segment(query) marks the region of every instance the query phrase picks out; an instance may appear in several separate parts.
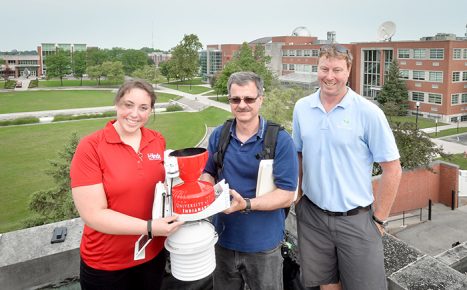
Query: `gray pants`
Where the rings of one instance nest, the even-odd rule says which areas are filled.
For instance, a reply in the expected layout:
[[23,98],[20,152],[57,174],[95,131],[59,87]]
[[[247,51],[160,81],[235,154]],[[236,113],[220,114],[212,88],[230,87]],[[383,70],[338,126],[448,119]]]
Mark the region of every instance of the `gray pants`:
[[213,274],[214,290],[243,290],[246,284],[252,290],[283,290],[283,275],[282,271],[283,259],[281,253],[280,245],[274,249],[268,251],[256,253],[247,253],[230,250],[216,244],[216,268]]
[[372,219],[372,210],[351,216],[330,216],[318,209],[304,195],[299,202],[295,209],[297,217],[298,242],[303,284],[308,287],[341,282],[344,289],[357,290],[380,290],[387,289],[382,240],[380,232]]

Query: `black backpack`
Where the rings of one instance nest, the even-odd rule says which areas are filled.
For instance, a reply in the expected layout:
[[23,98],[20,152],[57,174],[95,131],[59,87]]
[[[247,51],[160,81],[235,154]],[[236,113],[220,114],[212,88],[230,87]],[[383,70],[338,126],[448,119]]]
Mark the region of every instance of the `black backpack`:
[[[281,125],[267,120],[267,124],[265,130],[265,135],[263,145],[263,151],[255,156],[258,160],[267,159],[274,159],[275,153],[275,149],[279,132],[279,131],[284,129]],[[229,119],[225,121],[225,122],[221,132],[220,137],[217,148],[217,152],[213,153],[213,158],[217,168],[218,176],[223,167],[223,162],[224,156],[230,141],[230,132],[234,119]]]

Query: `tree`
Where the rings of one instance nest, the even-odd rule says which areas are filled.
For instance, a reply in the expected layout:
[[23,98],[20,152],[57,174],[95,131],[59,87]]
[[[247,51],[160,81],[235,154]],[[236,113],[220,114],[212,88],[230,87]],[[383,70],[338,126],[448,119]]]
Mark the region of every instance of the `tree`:
[[100,65],[104,62],[110,59],[110,57],[108,51],[99,49],[97,48],[92,48],[87,51],[87,61],[86,61],[88,66],[93,66]]
[[105,61],[101,66],[101,70],[102,76],[106,76],[109,81],[113,83],[118,83],[123,81],[124,77],[124,73],[123,64],[119,61],[110,62],[112,61]]
[[63,86],[63,77],[71,72],[71,59],[69,53],[59,49],[55,54],[49,54],[45,60],[47,70],[47,74],[48,78],[52,78],[56,77],[60,78],[61,86]]
[[62,150],[58,152],[58,159],[50,161],[51,169],[47,170],[46,174],[52,177],[56,185],[55,187],[48,190],[37,191],[33,193],[28,205],[29,209],[37,215],[25,221],[25,224],[29,227],[63,220],[78,217],[78,213],[73,203],[71,195],[70,179],[69,175],[70,171],[70,164],[79,142],[79,139],[76,133],[73,133],[70,138],[68,144],[66,144]]
[[6,85],[6,81],[8,80],[10,75],[12,71],[8,64],[4,59],[0,57],[0,70],[2,70],[3,71],[2,76],[3,77],[5,81],[5,85]]
[[149,64],[149,59],[146,53],[140,50],[130,49],[126,50],[124,50],[121,54],[116,60],[121,61],[125,75],[131,75],[136,69],[140,69]]
[[272,90],[274,78],[272,72],[268,69],[267,65],[270,61],[270,57],[265,55],[265,51],[263,46],[257,45],[253,51],[246,42],[244,42],[238,52],[234,56],[231,61],[227,63],[217,79],[215,86],[216,92],[219,92],[223,94],[227,94],[227,83],[230,76],[233,73],[241,71],[251,71],[256,73],[261,76],[264,82],[264,87],[268,90]]
[[86,71],[90,78],[92,79],[96,79],[98,87],[100,85],[100,81],[102,76],[103,76],[102,66],[100,65],[96,65],[92,66],[88,66]]
[[82,51],[74,53],[72,65],[72,70],[75,77],[79,77],[81,81],[80,82],[81,87],[84,73],[85,75],[87,63],[86,60],[86,52]]
[[398,114],[399,116],[407,115],[407,110],[408,92],[405,83],[405,81],[400,78],[400,74],[399,67],[397,62],[398,61],[394,59],[389,68],[388,74],[384,84],[377,99],[378,102],[383,105],[388,102],[392,102],[399,107]]
[[170,79],[176,77],[175,66],[175,65],[174,61],[170,60],[167,61],[163,62],[162,61],[159,65],[160,72],[167,80],[167,82],[170,82]]
[[159,77],[160,73],[156,67],[155,65],[147,65],[143,67],[143,68],[135,70],[132,75],[133,76],[137,78],[143,79],[153,84],[157,84]]
[[[199,56],[198,51],[203,47],[197,35],[193,34],[185,35],[182,41],[173,49],[171,61],[173,61],[175,73],[182,81],[186,79],[190,79],[198,74],[199,66]],[[191,82],[190,85],[191,88]]]
[[309,93],[298,87],[283,89],[279,88],[275,88],[267,93],[266,92],[261,111],[261,115],[267,119],[275,122],[282,125],[290,132],[292,131],[292,118],[294,105],[297,100],[309,94]]
[[[439,147],[434,143],[433,143],[428,135],[422,131],[418,130],[414,123],[401,123],[392,123],[392,129],[400,155],[401,168],[410,170],[416,168],[423,167],[429,170],[432,169],[428,166],[439,156],[445,158],[449,158],[449,154],[444,153],[443,149]],[[378,164],[373,167],[373,174],[378,176],[382,171]]]

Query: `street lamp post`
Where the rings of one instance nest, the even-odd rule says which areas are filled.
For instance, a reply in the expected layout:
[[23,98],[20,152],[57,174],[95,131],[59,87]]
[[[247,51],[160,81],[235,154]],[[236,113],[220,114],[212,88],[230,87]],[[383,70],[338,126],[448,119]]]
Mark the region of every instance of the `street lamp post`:
[[416,129],[418,129],[418,121],[419,111],[420,103],[418,100],[416,103]]
[[457,133],[459,133],[459,125],[460,119],[458,116],[457,121]]
[[436,125],[435,130],[435,135],[437,138],[437,133],[438,119],[436,119],[435,122],[435,127]]

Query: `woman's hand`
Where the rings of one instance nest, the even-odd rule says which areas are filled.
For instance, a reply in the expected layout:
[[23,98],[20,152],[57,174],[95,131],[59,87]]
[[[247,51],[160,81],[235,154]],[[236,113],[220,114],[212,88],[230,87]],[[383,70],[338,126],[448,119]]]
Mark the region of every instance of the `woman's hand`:
[[178,217],[178,215],[174,215],[172,216],[153,220],[152,223],[152,232],[154,236],[168,236],[175,232],[184,222],[182,221],[176,221]]

